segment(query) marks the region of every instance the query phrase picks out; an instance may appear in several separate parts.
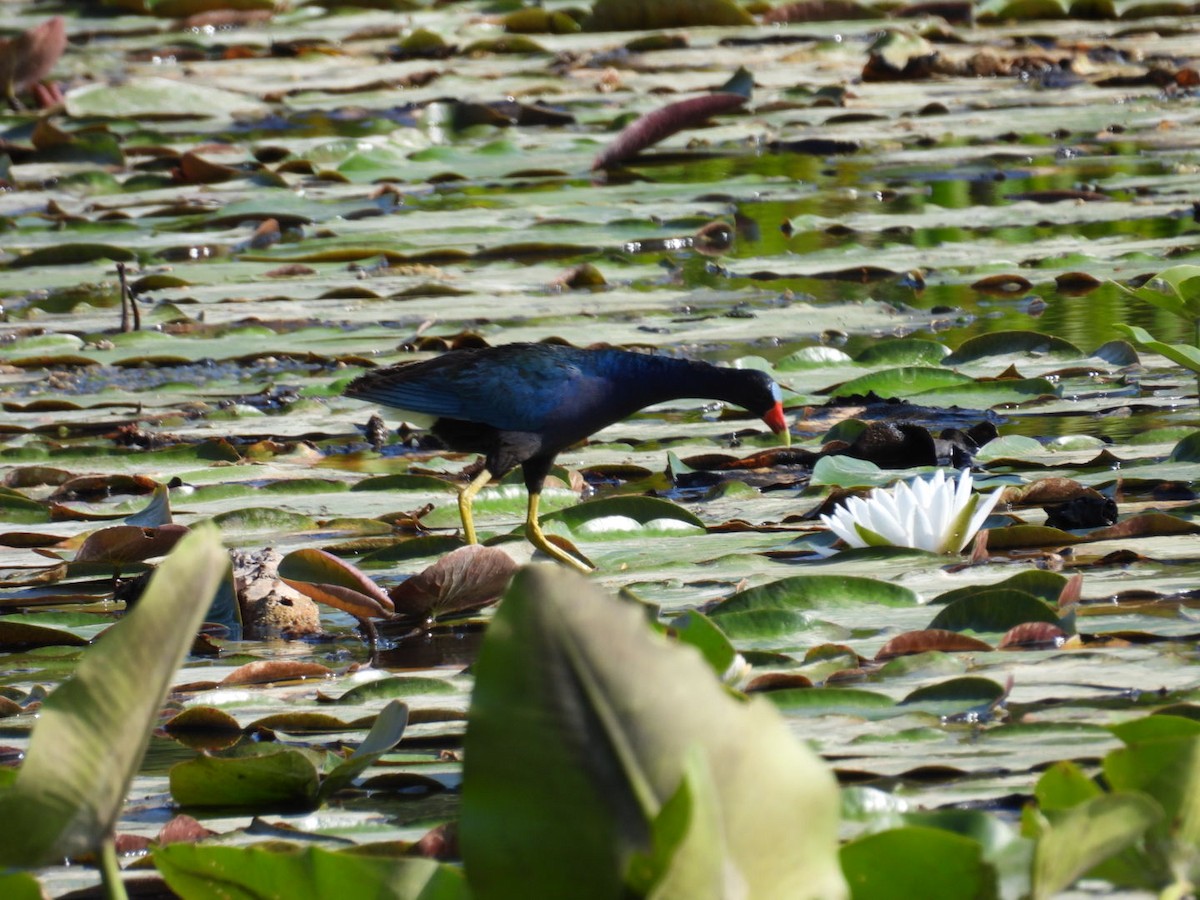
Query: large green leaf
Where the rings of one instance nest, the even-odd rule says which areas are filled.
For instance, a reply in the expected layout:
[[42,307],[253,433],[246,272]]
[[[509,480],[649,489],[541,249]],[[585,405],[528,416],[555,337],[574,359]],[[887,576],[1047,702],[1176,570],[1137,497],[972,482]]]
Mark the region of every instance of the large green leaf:
[[1157,353],[1193,372],[1200,373],[1200,348],[1189,344],[1173,344],[1159,341],[1143,328],[1121,324],[1114,324],[1114,328],[1132,339],[1141,346]]
[[983,858],[983,848],[976,840],[940,829],[920,826],[907,826],[865,836],[846,845],[841,852],[842,865],[854,900],[889,900],[907,897],[934,897],[946,900],[986,900],[995,896],[995,872]]
[[[573,532],[601,535],[606,531],[628,532],[654,524],[661,530],[691,533],[704,528],[704,522],[682,506],[660,498],[635,496],[620,496],[589,501],[554,512],[542,517],[543,524],[560,521],[567,525]],[[630,520],[627,526],[620,526],[620,520]],[[616,520],[610,524],[603,520]]]
[[590,16],[584,20],[584,28],[590,31],[619,31],[723,25],[750,25],[755,21],[744,8],[732,0],[637,0],[599,0],[592,7]]
[[[1159,272],[1154,278],[1136,289],[1130,289],[1118,283],[1121,289],[1143,301],[1192,322],[1200,318],[1200,266],[1192,265],[1178,265]],[[1170,289],[1170,293],[1160,290],[1160,284],[1166,284]]]
[[1035,852],[1033,886],[1033,897],[1037,900],[1054,896],[1090,869],[1132,845],[1145,831],[1162,817],[1162,809],[1147,796],[1134,793],[1104,794],[1070,808],[1040,835]]
[[112,833],[128,787],[142,759],[155,720],[174,673],[187,654],[218,585],[230,566],[228,557],[213,528],[199,527],[179,542],[151,580],[137,607],[86,652],[74,675],[46,700],[13,789],[0,796],[0,863],[13,866],[39,865],[96,849]]
[[154,863],[170,887],[185,900],[260,900],[284,896],[290,900],[321,900],[341,896],[369,897],[375,900],[467,900],[471,897],[460,869],[429,860],[350,852],[336,852],[316,847],[228,847],[177,843],[154,850]]
[[865,375],[840,384],[832,394],[836,397],[862,395],[872,392],[881,397],[905,397],[925,391],[972,383],[975,379],[946,368],[923,366],[902,366]]
[[242,808],[257,812],[312,808],[316,804],[319,788],[319,774],[314,764],[305,753],[295,749],[282,749],[272,754],[225,758],[203,755],[175,765],[170,772],[170,788],[173,799],[183,807],[202,807],[209,806]]
[[1116,750],[1106,756],[1103,764],[1105,776],[1114,791],[1139,791],[1155,799],[1166,814],[1166,820],[1179,830],[1180,843],[1186,848],[1194,848],[1200,838],[1200,736],[1189,735],[1141,741]]
[[1084,355],[1076,346],[1061,338],[1039,332],[1028,331],[991,332],[968,339],[940,362],[947,366],[955,366],[991,356],[1019,354],[1053,355],[1078,358]]
[[909,607],[917,605],[919,599],[915,593],[902,586],[872,578],[841,575],[802,575],[790,577],[736,593],[711,609],[708,614],[719,621],[723,616],[735,613],[769,609],[776,610],[811,610],[875,605]]
[[943,607],[929,624],[929,628],[953,631],[972,630],[978,632],[1003,632],[1027,622],[1045,622],[1061,624],[1058,612],[1041,599],[1023,591],[1002,587],[982,589],[975,593],[955,599]]
[[725,840],[724,859],[752,893],[833,899],[844,893],[836,861],[837,790],[822,763],[792,736],[777,713],[764,701],[739,702],[724,691],[694,649],[668,645],[648,628],[639,609],[608,598],[579,576],[537,565],[520,571],[507,593],[481,651],[466,740],[461,830],[462,852],[473,890],[485,898],[542,896],[609,897],[620,894],[630,861],[651,852],[653,823],[682,785],[688,753],[701,752],[711,774]]
[[688,752],[679,788],[666,801],[652,823],[652,852],[633,856],[626,878],[627,886],[635,895],[656,898],[688,898],[720,900],[741,887],[737,882],[727,883],[736,871],[725,865],[726,844],[722,830],[719,800],[703,753],[697,745]]
[[387,704],[377,717],[368,735],[349,757],[332,770],[321,782],[318,799],[323,802],[338,791],[350,785],[357,776],[377,761],[400,741],[407,726],[409,710],[404,703],[394,700]]

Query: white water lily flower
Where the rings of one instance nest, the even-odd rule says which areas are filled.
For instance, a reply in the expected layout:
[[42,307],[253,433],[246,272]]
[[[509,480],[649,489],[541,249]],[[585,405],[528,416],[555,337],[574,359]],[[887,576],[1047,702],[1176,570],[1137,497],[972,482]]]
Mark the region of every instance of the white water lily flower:
[[931,477],[899,483],[889,490],[874,489],[868,498],[852,497],[831,515],[821,515],[821,521],[851,547],[884,546],[908,547],[943,554],[960,552],[980,528],[999,500],[1002,490],[996,490],[986,495],[973,493],[971,472],[964,468],[957,479],[947,479],[941,469]]

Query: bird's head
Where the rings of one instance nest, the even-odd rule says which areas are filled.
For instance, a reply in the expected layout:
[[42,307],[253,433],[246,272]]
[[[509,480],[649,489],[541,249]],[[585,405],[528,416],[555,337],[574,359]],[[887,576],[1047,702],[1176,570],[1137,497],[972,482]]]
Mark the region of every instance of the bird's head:
[[790,429],[783,409],[781,389],[778,384],[763,372],[753,371],[752,376],[756,382],[755,393],[759,402],[746,407],[759,415],[772,431],[780,436],[785,446],[790,446]]

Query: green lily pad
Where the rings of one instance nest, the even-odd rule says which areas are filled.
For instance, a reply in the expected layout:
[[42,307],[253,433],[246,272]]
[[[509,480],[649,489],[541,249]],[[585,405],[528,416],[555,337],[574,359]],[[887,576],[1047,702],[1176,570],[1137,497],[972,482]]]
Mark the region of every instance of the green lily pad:
[[1039,598],[1025,592],[1008,588],[991,588],[954,599],[941,609],[929,624],[929,628],[953,631],[1002,632],[1027,622],[1045,622],[1061,625],[1058,611]]
[[283,749],[269,755],[234,758],[203,756],[173,766],[170,771],[170,787],[174,801],[185,807],[222,807],[269,811],[312,808],[316,801],[319,788],[319,776],[316,768],[306,754],[296,750]]

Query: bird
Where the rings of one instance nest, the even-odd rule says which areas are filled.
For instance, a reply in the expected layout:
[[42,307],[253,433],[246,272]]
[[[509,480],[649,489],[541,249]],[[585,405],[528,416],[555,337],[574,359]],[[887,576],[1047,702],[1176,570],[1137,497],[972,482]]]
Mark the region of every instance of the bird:
[[465,540],[470,544],[478,543],[472,513],[472,499],[491,480],[521,465],[528,496],[525,529],[527,540],[558,562],[589,573],[592,569],[546,539],[538,518],[539,497],[556,455],[568,447],[652,404],[686,398],[709,399],[735,404],[759,416],[788,445],[791,440],[778,385],[764,371],[736,369],[673,356],[608,347],[581,348],[558,343],[511,343],[450,351],[438,357],[372,369],[354,379],[344,390],[344,396],[435,418],[431,430],[451,450],[482,454],[482,466],[459,492],[458,502]]

